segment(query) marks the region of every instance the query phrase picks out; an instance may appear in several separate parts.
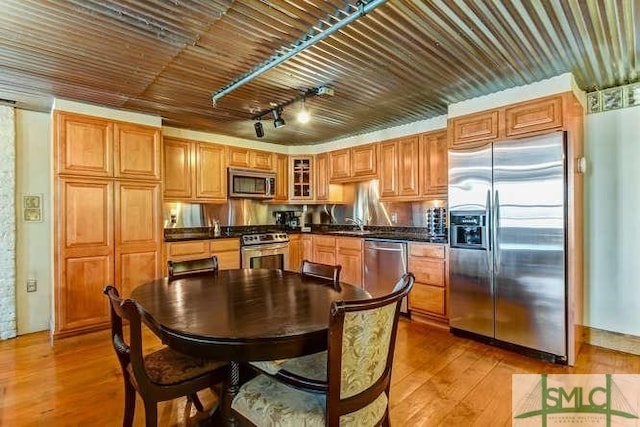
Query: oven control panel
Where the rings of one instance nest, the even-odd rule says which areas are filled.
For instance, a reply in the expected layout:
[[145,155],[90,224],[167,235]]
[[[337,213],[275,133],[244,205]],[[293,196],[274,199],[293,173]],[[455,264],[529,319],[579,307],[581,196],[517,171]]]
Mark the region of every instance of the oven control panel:
[[274,243],[281,243],[290,241],[286,233],[261,233],[259,234],[255,234],[243,235],[241,238],[242,245],[245,246],[258,245]]

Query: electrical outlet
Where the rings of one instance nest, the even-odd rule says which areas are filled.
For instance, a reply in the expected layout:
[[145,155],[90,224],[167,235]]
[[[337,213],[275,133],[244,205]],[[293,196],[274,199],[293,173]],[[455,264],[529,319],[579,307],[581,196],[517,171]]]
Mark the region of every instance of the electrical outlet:
[[27,292],[36,292],[37,290],[37,280],[35,279],[28,279],[26,283],[27,283],[26,288],[27,288]]

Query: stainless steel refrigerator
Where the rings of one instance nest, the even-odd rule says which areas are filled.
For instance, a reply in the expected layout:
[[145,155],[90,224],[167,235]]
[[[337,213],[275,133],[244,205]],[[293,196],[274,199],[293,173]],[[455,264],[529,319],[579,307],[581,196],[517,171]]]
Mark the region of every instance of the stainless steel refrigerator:
[[464,331],[532,350],[557,362],[567,362],[567,280],[566,265],[567,183],[565,157],[566,149],[565,134],[559,132],[532,138],[496,142],[477,148],[449,151],[450,272],[450,325],[453,331]]

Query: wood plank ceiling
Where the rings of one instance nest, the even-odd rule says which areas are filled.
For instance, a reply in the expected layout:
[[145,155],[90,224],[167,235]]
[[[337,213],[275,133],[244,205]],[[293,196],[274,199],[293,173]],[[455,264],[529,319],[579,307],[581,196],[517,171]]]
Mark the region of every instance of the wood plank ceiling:
[[265,116],[263,141],[288,145],[311,144],[368,132],[445,114],[449,104],[572,71],[580,88],[589,91],[639,81],[640,2],[632,0],[390,0],[344,28],[222,98],[214,109],[210,95],[306,35],[331,25],[357,6],[338,0],[3,0],[0,16],[0,97],[12,99],[27,106],[57,97],[163,116],[164,125],[213,132],[257,141],[251,118],[258,112],[294,99],[308,89],[328,84],[335,89],[334,97],[312,97],[306,103],[313,120],[305,125],[295,122],[298,102],[285,108],[283,115],[288,125],[274,130],[270,116]]

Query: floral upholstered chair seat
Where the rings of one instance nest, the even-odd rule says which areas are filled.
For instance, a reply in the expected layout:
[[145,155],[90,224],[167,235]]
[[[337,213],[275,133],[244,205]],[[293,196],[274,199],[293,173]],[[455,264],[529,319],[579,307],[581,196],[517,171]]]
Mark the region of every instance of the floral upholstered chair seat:
[[[323,427],[327,425],[326,416],[326,394],[303,391],[283,384],[274,378],[264,375],[260,375],[241,387],[240,393],[233,401],[232,408],[257,426],[290,427]],[[357,411],[340,417],[340,426],[346,426],[363,427],[377,425],[382,420],[389,402],[386,395],[383,391],[378,398],[365,407]]]
[[[232,403],[232,409],[242,418],[258,426],[318,426],[333,425],[366,427],[388,422],[388,401],[393,353],[398,320],[400,302],[408,293],[414,282],[414,276],[409,273],[402,278],[403,284],[390,295],[369,300],[333,302],[331,309],[328,351],[287,360],[279,364],[277,374],[272,376],[262,374],[241,386]],[[283,371],[325,384],[324,389],[316,392],[293,387],[277,380]],[[333,368],[339,370],[340,375],[332,375]]]

